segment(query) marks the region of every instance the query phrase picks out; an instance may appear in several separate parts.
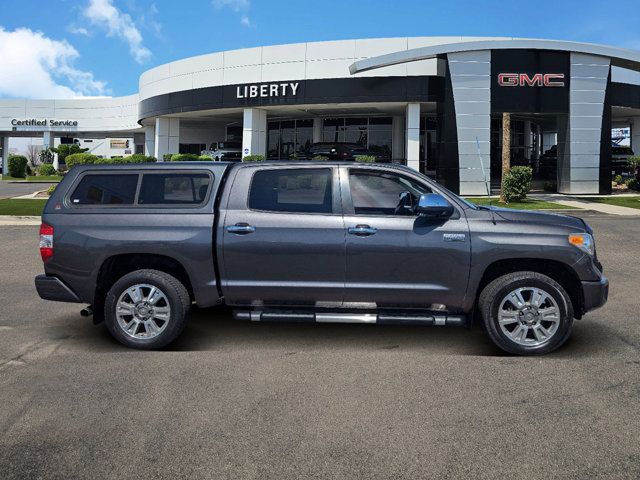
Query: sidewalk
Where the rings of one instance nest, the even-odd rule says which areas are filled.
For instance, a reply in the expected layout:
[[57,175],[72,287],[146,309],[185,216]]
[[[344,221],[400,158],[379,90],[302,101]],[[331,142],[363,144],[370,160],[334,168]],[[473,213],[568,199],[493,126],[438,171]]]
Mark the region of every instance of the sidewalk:
[[37,216],[20,216],[0,215],[0,226],[39,226],[41,223],[41,217]]
[[588,200],[589,196],[572,196],[561,194],[556,194],[551,193],[547,194],[532,194],[528,196],[534,199],[552,202],[565,206],[594,211],[606,214],[628,216],[640,216],[640,209],[612,205],[590,201]]

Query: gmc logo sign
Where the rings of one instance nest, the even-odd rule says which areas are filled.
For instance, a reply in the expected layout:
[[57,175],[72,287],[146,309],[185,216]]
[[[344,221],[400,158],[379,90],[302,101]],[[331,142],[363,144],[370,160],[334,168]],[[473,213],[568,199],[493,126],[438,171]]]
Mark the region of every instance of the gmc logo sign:
[[498,76],[498,83],[500,86],[511,87],[517,86],[542,87],[565,87],[564,77],[566,76],[564,74],[552,73],[547,74],[537,73],[532,76],[526,73],[500,73]]

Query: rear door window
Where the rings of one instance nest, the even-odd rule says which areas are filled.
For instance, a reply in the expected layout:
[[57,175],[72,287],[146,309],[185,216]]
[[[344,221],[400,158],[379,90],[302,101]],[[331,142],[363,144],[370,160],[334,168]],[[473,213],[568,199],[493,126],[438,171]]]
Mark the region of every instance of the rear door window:
[[73,205],[133,205],[137,187],[139,174],[88,174],[81,179],[70,198]]
[[278,212],[311,213],[332,213],[332,192],[331,169],[327,168],[317,169],[288,169],[262,170],[255,173],[251,184],[249,198],[249,209]]
[[144,173],[142,179],[138,202],[139,205],[196,205],[204,203],[206,199],[212,179],[210,175],[205,173]]

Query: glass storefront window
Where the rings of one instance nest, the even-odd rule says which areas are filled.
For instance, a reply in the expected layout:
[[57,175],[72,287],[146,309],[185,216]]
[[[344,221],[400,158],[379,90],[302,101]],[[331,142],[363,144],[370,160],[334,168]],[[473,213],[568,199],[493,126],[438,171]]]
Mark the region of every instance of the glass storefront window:
[[303,155],[307,151],[308,151],[313,143],[313,122],[312,118],[307,120],[296,120],[296,154]]
[[392,139],[393,135],[392,122],[392,117],[369,117],[368,134],[368,149],[373,152],[383,154],[391,158],[392,156]]
[[267,145],[267,159],[280,159],[280,122],[268,122]]
[[368,144],[368,118],[348,118],[344,119],[345,124],[344,129],[344,134],[345,142],[358,144],[366,148]]
[[[391,159],[393,134],[392,117],[345,117],[341,118],[327,118],[323,119],[321,142],[344,142],[357,144],[374,152],[383,154]],[[313,119],[303,119],[301,120],[285,120],[268,122],[267,144],[267,156],[271,159],[295,159],[297,155],[303,156],[313,144]]]
[[344,118],[327,118],[323,120],[323,142],[344,142]]
[[280,122],[280,159],[286,160],[292,158],[295,151],[296,131],[295,120],[291,120],[289,121],[284,121]]
[[267,157],[270,159],[280,159],[284,160],[295,159],[296,155],[300,155],[307,151],[311,146],[313,142],[313,119],[306,119],[304,120],[292,120],[268,122],[267,145]]

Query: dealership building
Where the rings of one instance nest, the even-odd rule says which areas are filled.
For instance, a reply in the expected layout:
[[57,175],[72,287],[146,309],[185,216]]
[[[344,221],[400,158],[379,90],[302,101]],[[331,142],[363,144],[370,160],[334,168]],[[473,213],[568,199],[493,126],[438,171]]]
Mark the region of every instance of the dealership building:
[[42,137],[45,147],[74,141],[90,148],[89,142],[114,140],[104,155],[143,153],[162,159],[168,153],[199,153],[215,141],[241,141],[243,155],[259,154],[272,159],[291,160],[302,155],[315,142],[351,142],[423,172],[452,190],[467,195],[486,193],[486,184],[500,185],[502,113],[511,112],[511,139],[512,165],[531,165],[536,179],[551,185],[563,194],[603,194],[611,191],[612,155],[612,129],[626,132],[631,149],[640,152],[640,52],[613,47],[564,41],[504,38],[449,37],[414,37],[303,43],[252,48],[213,53],[161,65],[141,74],[137,94],[116,98],[48,100],[0,99],[0,133],[4,173],[10,137]]

